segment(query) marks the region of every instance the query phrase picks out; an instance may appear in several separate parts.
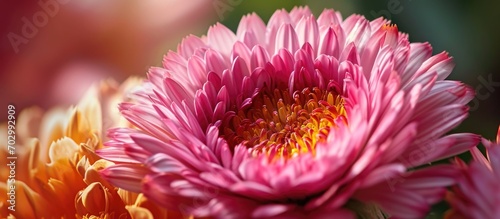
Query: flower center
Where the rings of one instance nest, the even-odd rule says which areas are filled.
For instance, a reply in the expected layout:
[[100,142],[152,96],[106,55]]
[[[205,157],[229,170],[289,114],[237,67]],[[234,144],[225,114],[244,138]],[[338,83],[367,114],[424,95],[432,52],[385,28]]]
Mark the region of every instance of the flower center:
[[251,104],[237,111],[228,124],[224,125],[221,130],[223,136],[232,147],[242,144],[251,149],[254,156],[265,152],[270,157],[290,157],[303,153],[311,153],[315,154],[315,147],[318,142],[325,141],[328,134],[332,127],[336,127],[337,123],[342,122],[347,123],[346,114],[343,103],[343,98],[334,91],[325,91],[315,87],[313,88],[306,88],[301,91],[296,91],[291,95],[287,89],[283,90],[275,89],[272,91],[265,89],[257,94],[252,100]]

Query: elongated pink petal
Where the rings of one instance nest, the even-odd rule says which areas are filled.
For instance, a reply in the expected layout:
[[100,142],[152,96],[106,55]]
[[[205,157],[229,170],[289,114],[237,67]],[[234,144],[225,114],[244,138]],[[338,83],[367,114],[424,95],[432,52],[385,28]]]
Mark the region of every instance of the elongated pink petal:
[[478,148],[472,148],[470,151],[472,155],[473,159],[469,165],[459,159],[456,160],[455,164],[462,172],[462,177],[458,180],[457,184],[447,196],[447,200],[452,207],[448,213],[450,215],[463,218],[495,218],[500,216],[500,210],[496,207],[500,202],[500,197],[497,195],[500,191],[500,187],[498,183],[500,179],[500,145],[497,137],[497,142],[491,142],[482,138],[482,143],[486,148],[487,156],[486,158]]
[[129,164],[117,164],[108,167],[101,171],[101,176],[114,185],[121,188],[134,192],[141,193],[142,181],[148,172],[147,168],[139,168],[135,165]]

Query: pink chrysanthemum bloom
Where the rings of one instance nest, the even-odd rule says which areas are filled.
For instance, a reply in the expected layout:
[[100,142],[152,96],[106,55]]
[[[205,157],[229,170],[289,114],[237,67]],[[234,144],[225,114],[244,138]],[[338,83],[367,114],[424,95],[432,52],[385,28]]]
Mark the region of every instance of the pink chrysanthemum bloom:
[[453,219],[485,219],[500,218],[500,192],[500,126],[497,135],[496,144],[483,139],[482,143],[486,147],[487,157],[484,156],[478,148],[472,148],[470,152],[474,158],[469,165],[457,158],[455,163],[462,171],[463,175],[458,181],[457,185],[453,188],[453,192],[448,193],[447,200],[453,208],[447,212],[446,218]]
[[210,28],[206,37],[188,36],[179,46],[177,52],[170,52],[164,57],[163,68],[150,68],[147,82],[135,96],[135,103],[121,103],[120,112],[138,129],[126,128],[111,129],[109,135],[112,139],[99,154],[117,164],[104,170],[102,174],[116,186],[139,192],[167,208],[180,210],[198,217],[209,216],[220,218],[349,218],[365,215],[369,218],[384,217],[377,209],[396,218],[421,218],[429,209],[429,205],[443,199],[445,187],[453,183],[457,172],[447,165],[409,170],[461,152],[477,144],[480,138],[471,134],[444,135],[467,117],[467,104],[473,97],[472,89],[459,82],[446,80],[454,65],[447,53],[433,55],[429,43],[409,43],[407,35],[399,32],[396,26],[381,18],[370,22],[360,15],[354,15],[343,20],[338,12],[326,10],[316,19],[307,8],[300,7],[289,12],[277,10],[267,25],[254,13],[241,20],[236,34],[219,23]]

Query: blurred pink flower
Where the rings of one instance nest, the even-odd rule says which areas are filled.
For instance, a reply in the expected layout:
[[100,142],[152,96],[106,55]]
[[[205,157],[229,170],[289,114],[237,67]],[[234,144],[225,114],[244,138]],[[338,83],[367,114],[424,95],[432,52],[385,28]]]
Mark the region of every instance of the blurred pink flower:
[[[86,90],[94,82],[111,77],[119,81],[124,81],[129,75],[142,74],[150,65],[161,62],[158,58],[169,46],[177,44],[183,36],[209,24],[215,14],[210,1],[201,0],[183,1],[179,0],[161,1],[142,1],[138,0],[126,1],[91,1],[45,0],[31,1],[22,0],[18,1],[1,1],[0,6],[0,17],[3,23],[0,27],[0,34],[4,36],[0,42],[0,58],[3,62],[0,66],[0,91],[5,97],[0,100],[0,107],[13,102],[19,108],[38,104],[46,108],[62,103],[67,104],[77,104],[75,100],[82,97],[83,92],[77,92],[71,96],[51,96],[64,86],[70,86],[80,90]],[[98,66],[98,74],[89,72],[83,75],[74,75],[79,71],[67,70],[73,67],[74,62],[81,62]]]
[[444,52],[433,56],[429,43],[409,43],[407,34],[400,33],[396,26],[381,18],[370,22],[360,15],[353,15],[343,20],[338,12],[326,10],[316,19],[307,7],[298,7],[289,12],[277,10],[267,25],[254,13],[241,20],[236,34],[220,24],[213,25],[205,37],[187,36],[179,46],[177,52],[170,52],[164,57],[163,68],[150,68],[147,81],[135,95],[135,103],[121,103],[120,112],[138,129],[124,128],[111,129],[109,136],[112,140],[98,154],[118,164],[103,170],[102,174],[115,185],[135,192],[144,192],[147,197],[165,207],[202,217],[231,218],[352,218],[356,215],[370,218],[380,218],[387,214],[397,218],[423,218],[431,205],[442,199],[448,186],[454,183],[457,171],[449,165],[439,165],[414,171],[408,170],[462,152],[477,144],[480,138],[472,134],[444,135],[467,117],[467,104],[473,97],[473,91],[462,83],[445,79],[453,69],[452,59]]
[[462,171],[463,175],[458,182],[452,192],[448,193],[447,199],[453,208],[447,213],[446,218],[453,219],[481,219],[500,218],[500,210],[498,207],[500,203],[500,126],[497,134],[497,138],[495,143],[483,139],[482,143],[486,147],[487,157],[484,156],[478,148],[471,148],[473,159],[469,165],[457,158],[455,163]]

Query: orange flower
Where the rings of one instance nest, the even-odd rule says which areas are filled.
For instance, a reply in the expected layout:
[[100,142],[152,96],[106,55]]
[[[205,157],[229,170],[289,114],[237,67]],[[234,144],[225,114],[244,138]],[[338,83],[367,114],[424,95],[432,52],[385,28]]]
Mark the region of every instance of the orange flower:
[[[15,218],[150,218],[183,217],[180,213],[168,212],[151,203],[141,194],[136,194],[116,188],[101,178],[98,171],[114,164],[102,159],[94,153],[96,149],[102,148],[103,132],[106,128],[119,125],[128,125],[117,115],[116,103],[125,100],[126,92],[138,83],[139,79],[130,79],[120,86],[112,81],[105,81],[97,86],[93,86],[78,105],[67,110],[57,108],[44,113],[40,109],[35,107],[24,110],[18,115],[16,130],[16,157],[15,182],[11,183],[7,181],[10,174],[8,168],[1,168],[0,173],[0,216]],[[11,204],[7,195],[11,186],[15,186],[15,212],[8,209]],[[7,157],[7,145],[1,145],[0,156]],[[2,134],[7,133],[4,123],[0,128]],[[3,140],[0,144],[6,144]]]

